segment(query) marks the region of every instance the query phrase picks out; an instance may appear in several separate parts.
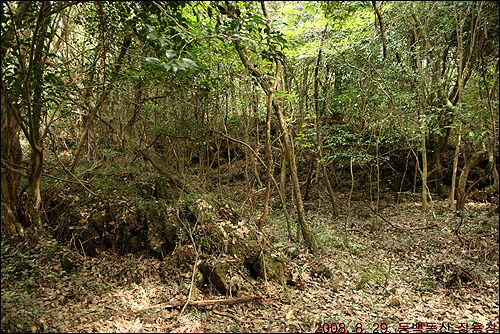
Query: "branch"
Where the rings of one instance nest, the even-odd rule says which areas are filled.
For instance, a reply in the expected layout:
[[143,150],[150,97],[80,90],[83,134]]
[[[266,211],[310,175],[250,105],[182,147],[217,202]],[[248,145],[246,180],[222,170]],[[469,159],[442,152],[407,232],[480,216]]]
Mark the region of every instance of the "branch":
[[63,10],[64,9],[79,3],[79,1],[75,1],[66,4],[61,7],[54,10],[46,14],[46,16],[51,16],[51,15],[59,12]]
[[390,225],[393,229],[404,231],[416,230],[425,229],[432,227],[433,226],[428,226],[417,228],[411,228],[407,229],[405,228],[401,228],[396,226],[388,220],[373,209],[367,201],[363,199],[363,200],[368,207],[373,212],[378,216],[384,221]]
[[68,174],[72,177],[89,192],[93,195],[96,196],[98,196],[97,195],[84,185],[82,181],[75,176],[62,162],[59,158],[55,150],[56,149],[52,149],[52,153],[53,152],[55,157],[59,163]]
[[[259,296],[244,296],[242,297],[226,299],[210,300],[189,301],[186,305],[195,306],[205,306],[218,304],[223,305],[232,305],[240,303],[248,302],[254,300],[263,299]],[[147,307],[138,310],[136,311],[140,311],[158,308],[164,307],[165,308],[170,308],[179,307],[183,306],[186,302],[184,301],[176,300],[171,302],[163,303]]]
[[[28,178],[29,176],[28,174],[20,170],[14,168],[8,165],[7,164],[4,159],[1,159],[1,162],[2,166],[10,171],[18,174]],[[63,179],[49,174],[43,173],[42,172],[42,176],[44,176],[58,180],[64,182],[79,184],[81,184],[81,183],[74,181],[66,179]],[[30,170],[30,168],[10,163],[11,164],[19,168]]]
[[177,20],[170,15],[168,13],[158,1],[153,1],[160,9],[163,13],[163,14],[169,18],[185,33],[190,35],[194,37],[194,34],[190,32],[187,29],[177,22]]
[[234,40],[235,47],[242,62],[244,66],[251,74],[253,76],[257,78],[262,78],[262,74],[256,70],[255,70],[253,66],[246,55],[245,51],[241,48],[241,45],[239,40]]
[[264,166],[266,165],[262,159],[260,157],[254,150],[250,145],[242,141],[231,137],[215,130],[211,130],[211,131],[220,135],[230,140],[234,141],[243,145],[247,147],[254,155]]
[[1,166],[6,169],[12,172],[13,173],[23,176],[27,178],[29,178],[29,175],[26,173],[20,170],[14,168],[10,166],[6,163],[4,159],[1,159]]
[[385,60],[387,56],[387,43],[385,37],[385,29],[383,21],[382,16],[378,8],[377,9],[376,1],[371,1],[375,12],[377,17],[378,17],[381,33],[382,42],[383,46],[383,59]]

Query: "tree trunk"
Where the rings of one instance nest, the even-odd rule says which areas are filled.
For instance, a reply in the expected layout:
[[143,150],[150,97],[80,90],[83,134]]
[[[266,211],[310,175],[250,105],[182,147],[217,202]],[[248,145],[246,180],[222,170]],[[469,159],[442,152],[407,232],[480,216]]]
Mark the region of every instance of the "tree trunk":
[[[259,96],[258,91],[257,93],[253,87],[252,90],[252,96],[253,118],[251,118],[255,123],[257,136],[256,140],[257,146],[260,141],[259,136],[259,123],[258,118],[259,100]],[[257,164],[254,157],[252,157],[251,164],[252,162],[253,171],[256,179],[258,183],[261,188],[263,187],[263,184],[260,177],[258,169]]]
[[423,134],[422,135],[422,170],[421,174],[422,182],[422,210],[425,211],[427,210],[428,203],[427,199],[428,193],[427,179],[428,173],[427,154],[426,141],[426,137],[425,133]]
[[1,98],[1,157],[2,161],[1,184],[1,204],[5,214],[5,219],[2,219],[2,223],[5,224],[6,230],[9,236],[24,232],[23,228],[18,219],[16,212],[16,204],[18,200],[18,195],[21,173],[18,173],[14,170],[9,170],[4,164],[12,166],[19,166],[22,162],[22,153],[19,136],[20,128],[11,112],[4,104],[4,96],[2,93]]
[[28,204],[31,223],[35,225],[38,228],[42,228],[41,211],[41,195],[40,190],[41,178],[43,166],[43,150],[32,149],[31,158],[31,172],[29,180],[30,184],[29,196],[28,198],[29,204]]
[[271,148],[271,122],[272,110],[273,98],[279,81],[279,77],[280,67],[278,61],[276,68],[275,82],[269,88],[267,105],[266,128],[266,155],[267,159],[266,174],[267,181],[266,182],[266,190],[264,202],[264,211],[262,215],[259,219],[259,223],[258,227],[259,231],[262,231],[263,226],[267,219],[269,211],[269,201],[271,189],[271,178],[273,162]]
[[291,230],[291,223],[286,204],[286,194],[285,190],[286,178],[286,156],[283,152],[283,147],[282,149],[282,153],[280,177],[279,191],[285,217],[287,224],[287,230],[289,239],[292,240],[293,238]]
[[309,225],[305,219],[305,213],[298,178],[296,162],[292,142],[289,134],[287,125],[282,111],[280,101],[273,101],[273,106],[279,120],[281,130],[283,134],[283,140],[285,148],[285,152],[290,168],[292,179],[292,185],[294,192],[295,201],[298,217],[298,223],[302,232],[302,235],[309,249],[313,255],[317,255],[317,246],[315,238]]
[[462,170],[458,183],[457,194],[457,209],[463,212],[465,205],[467,194],[466,187],[468,175],[473,167],[481,160],[487,151],[485,147],[483,147],[482,150],[476,152],[468,159],[466,159],[464,167]]
[[[302,196],[298,180],[297,169],[293,147],[286,122],[283,114],[280,101],[273,100],[272,103],[279,120],[280,128],[283,134],[283,139],[286,157],[289,163],[292,179],[292,186],[294,194],[298,217],[298,224],[300,225],[304,239],[311,253],[315,255],[317,254],[317,245],[313,234],[305,218],[305,214],[303,205]],[[272,85],[269,79],[257,70],[257,67],[252,64],[249,59],[239,40],[234,40],[234,45],[242,63],[248,72],[253,76],[258,79],[259,83],[268,96],[270,89]],[[263,8],[264,14],[266,14],[263,1],[261,4]],[[280,61],[276,60],[277,68]],[[277,70],[277,75],[280,73]]]
[[452,180],[450,196],[450,209],[454,211],[456,207],[455,202],[455,198],[456,178],[458,166],[458,161],[460,149],[461,141],[461,133],[459,133],[458,141],[456,146],[453,163]]

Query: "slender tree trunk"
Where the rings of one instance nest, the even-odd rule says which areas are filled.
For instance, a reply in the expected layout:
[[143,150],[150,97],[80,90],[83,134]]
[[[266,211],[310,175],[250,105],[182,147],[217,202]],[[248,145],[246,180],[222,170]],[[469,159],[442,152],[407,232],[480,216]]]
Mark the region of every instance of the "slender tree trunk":
[[[252,89],[253,99],[252,98],[253,114],[253,120],[255,123],[257,136],[256,140],[257,146],[260,141],[259,136],[259,123],[258,119],[259,107],[259,97],[258,92],[255,91],[255,89]],[[263,186],[263,184],[260,177],[257,165],[255,158],[252,157],[252,161],[251,159],[254,174],[257,181],[261,189]]]
[[376,4],[376,1],[371,1],[375,12],[378,19],[379,24],[381,33],[381,37],[383,46],[383,59],[385,60],[387,56],[387,44],[385,36],[385,27],[382,16]]
[[312,154],[307,154],[308,157],[309,155],[309,165],[305,187],[303,199],[304,201],[308,201],[309,199],[309,194],[311,189],[311,185],[313,177],[314,172],[315,172],[314,168],[317,163],[314,163],[317,161],[316,157]]
[[[331,184],[327,171],[326,162],[323,157],[322,148],[322,136],[321,131],[322,117],[322,113],[320,109],[319,102],[319,82],[318,75],[319,69],[322,53],[321,47],[318,52],[317,60],[315,69],[314,74],[314,103],[316,115],[316,137],[317,155],[318,171],[320,166],[322,167],[323,175],[326,185],[332,207],[332,211],[333,217],[337,217],[339,214],[332,185]],[[323,31],[322,38],[322,43],[327,31],[327,26]],[[317,176],[319,179],[319,174]]]
[[484,146],[483,149],[474,153],[469,159],[466,159],[465,163],[459,178],[457,192],[457,209],[463,212],[465,205],[467,195],[466,188],[467,179],[469,174],[471,170],[481,159],[487,151]]
[[259,226],[258,224],[259,231],[262,231],[263,226],[267,219],[269,211],[269,201],[271,189],[271,178],[273,161],[272,157],[271,146],[271,123],[272,109],[273,99],[279,80],[279,75],[280,67],[278,62],[276,69],[276,73],[275,80],[271,87],[269,87],[267,106],[266,127],[266,155],[267,159],[266,174],[267,181],[266,182],[266,190],[264,202],[264,210],[263,214],[259,219]]
[[49,13],[51,8],[50,2],[45,2],[40,6],[39,21],[39,30],[35,30],[33,38],[35,43],[33,60],[32,61],[32,77],[27,78],[31,82],[25,85],[27,94],[30,94],[30,86],[33,93],[31,101],[31,116],[28,121],[29,125],[29,134],[31,146],[31,171],[29,178],[28,206],[31,223],[38,228],[42,229],[41,210],[41,197],[40,188],[43,165],[43,135],[41,132],[41,127],[43,108],[42,96],[43,90],[43,78],[45,67],[45,49],[50,49],[50,40],[47,35],[50,22],[50,17]]
[[380,203],[380,160],[379,147],[379,143],[380,133],[381,129],[379,129],[379,133],[377,137],[376,138],[376,153],[377,173],[377,186],[376,205],[376,214],[377,212],[376,220],[378,220],[378,216]]
[[450,195],[450,209],[454,211],[456,207],[455,202],[456,180],[458,165],[458,161],[460,149],[461,141],[461,126],[456,147],[454,155],[453,166],[452,177],[452,181]]
[[354,186],[354,181],[353,164],[353,156],[351,156],[350,159],[350,165],[349,163],[350,168],[351,184],[348,200],[348,212],[350,213],[351,204],[351,200],[353,192]]
[[[251,153],[249,149],[250,148],[244,147],[245,157],[245,192],[248,194],[250,190],[250,177],[249,168],[251,161],[250,159],[253,159],[253,156],[251,156]],[[250,118],[248,115],[247,110],[247,106],[243,104],[243,110],[244,132],[244,142],[249,143]]]
[[408,169],[408,165],[411,152],[409,152],[407,157],[405,166],[405,170],[402,177],[400,185],[398,194],[397,203],[398,205],[401,201],[401,196],[402,190],[406,175]]
[[415,194],[417,190],[417,183],[419,171],[419,165],[420,163],[418,158],[418,154],[415,154],[415,165],[414,174],[413,187],[413,191],[411,191]]
[[426,212],[428,205],[428,199],[427,201],[428,191],[427,181],[428,171],[427,156],[426,139],[426,133],[422,134],[422,171],[421,175],[422,183],[422,210]]
[[[280,128],[283,134],[283,139],[285,150],[287,160],[290,166],[290,170],[292,179],[292,186],[294,193],[296,208],[297,208],[298,222],[301,228],[304,239],[311,253],[315,255],[317,254],[317,244],[311,229],[305,219],[305,215],[301,193],[298,179],[296,162],[292,143],[286,121],[283,114],[280,101],[273,100],[272,103],[279,120]],[[242,47],[239,40],[234,40],[234,44],[240,58],[245,68],[250,74],[258,79],[261,86],[268,95],[272,86],[271,82],[261,73],[257,69],[250,61],[245,51]],[[263,8],[264,14],[266,14],[264,7],[264,2],[260,2]],[[276,60],[276,66],[279,67],[280,60]],[[275,73],[279,74],[278,69]]]
[[287,224],[287,230],[289,239],[292,240],[293,238],[291,228],[291,223],[286,204],[286,194],[285,190],[286,180],[286,168],[287,164],[286,160],[286,156],[282,149],[282,153],[280,177],[280,185],[279,189],[280,197]]
[[298,223],[301,229],[302,235],[310,251],[315,255],[317,254],[317,246],[315,238],[309,225],[305,219],[305,213],[298,178],[296,162],[292,142],[289,134],[288,129],[279,101],[274,101],[273,106],[278,116],[281,130],[283,134],[283,140],[285,148],[286,157],[289,162],[292,180],[292,188],[293,186],[295,200],[298,217]]

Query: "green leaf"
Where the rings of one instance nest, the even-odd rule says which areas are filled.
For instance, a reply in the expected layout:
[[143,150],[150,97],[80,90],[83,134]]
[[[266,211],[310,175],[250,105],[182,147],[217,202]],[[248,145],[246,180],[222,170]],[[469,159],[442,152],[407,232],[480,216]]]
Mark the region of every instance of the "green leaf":
[[[184,61],[182,60],[174,60],[172,65],[173,67],[175,63],[177,69],[180,70],[184,70],[185,72],[186,68],[186,65]],[[176,72],[174,69],[174,73]]]
[[157,63],[161,61],[157,58],[153,57],[148,57],[144,60],[146,60],[146,62],[151,63]]
[[160,43],[161,47],[165,46],[166,44],[173,45],[173,42],[166,38],[162,37],[163,38],[159,38]]
[[183,58],[181,59],[184,61],[185,67],[189,69],[190,68],[198,68],[197,64],[193,61],[191,59]]
[[154,41],[158,40],[158,37],[152,33],[149,33],[147,36],[147,40],[150,41]]
[[176,54],[177,53],[173,50],[166,50],[165,53],[168,59],[173,58]]
[[158,66],[161,68],[163,68],[167,70],[167,71],[171,69],[172,66],[169,64],[163,63],[163,62]]

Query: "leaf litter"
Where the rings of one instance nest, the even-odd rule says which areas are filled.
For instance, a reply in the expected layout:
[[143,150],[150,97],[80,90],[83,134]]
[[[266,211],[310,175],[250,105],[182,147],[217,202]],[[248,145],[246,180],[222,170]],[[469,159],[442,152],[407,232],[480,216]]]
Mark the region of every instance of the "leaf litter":
[[[288,285],[282,286],[271,281],[238,282],[246,287],[245,292],[262,295],[263,299],[232,305],[188,306],[181,315],[181,307],[163,307],[170,301],[186,301],[191,281],[191,266],[179,264],[167,256],[163,261],[137,254],[119,255],[106,251],[93,258],[80,255],[49,238],[42,238],[33,243],[26,242],[15,250],[2,241],[2,332],[44,332],[48,331],[71,332],[288,332],[347,330],[354,333],[360,327],[367,333],[384,323],[389,332],[397,332],[403,323],[450,324],[453,332],[462,324],[498,327],[499,316],[498,245],[498,215],[491,215],[494,206],[483,203],[468,203],[463,223],[458,232],[466,244],[461,245],[455,233],[459,219],[446,211],[446,202],[435,201],[434,209],[439,215],[423,214],[417,201],[388,206],[378,212],[402,230],[394,230],[375,215],[361,218],[354,214],[332,220],[326,209],[309,212],[308,216],[321,246],[318,258],[313,258],[302,245],[299,256],[288,259]],[[276,212],[264,232],[272,240],[275,236],[275,252],[287,257],[286,249],[295,245],[286,241],[283,216]],[[197,300],[227,299],[209,287],[199,287]],[[59,259],[69,253],[75,256],[76,267],[70,272],[63,271]],[[367,210],[365,203],[353,203],[353,211]],[[332,274],[316,269],[320,263],[326,266]],[[484,226],[494,226],[490,229],[479,230]]]

